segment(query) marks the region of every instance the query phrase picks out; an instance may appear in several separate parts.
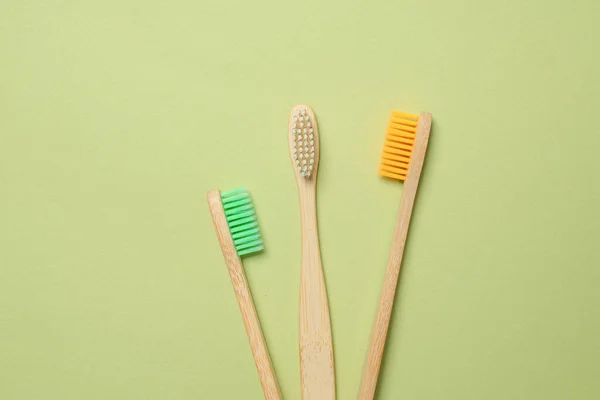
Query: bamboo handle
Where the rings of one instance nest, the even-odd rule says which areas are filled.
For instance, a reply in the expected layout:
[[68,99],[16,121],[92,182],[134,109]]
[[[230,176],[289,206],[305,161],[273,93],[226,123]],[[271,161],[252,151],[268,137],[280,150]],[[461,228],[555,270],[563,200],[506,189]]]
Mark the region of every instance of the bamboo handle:
[[207,193],[207,197],[211,214],[218,238],[232,282],[237,300],[242,316],[244,324],[264,394],[266,400],[281,400],[282,397],[272,363],[270,359],[267,347],[261,328],[257,313],[253,303],[250,290],[244,272],[241,260],[235,249],[224,213],[219,191],[214,190]]
[[391,250],[389,255],[384,283],[380,298],[377,316],[372,332],[370,348],[364,368],[358,400],[370,400],[374,398],[390,320],[403,255],[412,212],[428,142],[432,118],[431,113],[421,112],[415,142],[408,173],[405,183],[397,222],[393,237]]
[[332,340],[329,309],[320,253],[316,218],[315,189],[314,184],[308,184],[300,191],[302,223],[302,255],[300,301],[300,352],[302,400],[335,400],[335,377]]

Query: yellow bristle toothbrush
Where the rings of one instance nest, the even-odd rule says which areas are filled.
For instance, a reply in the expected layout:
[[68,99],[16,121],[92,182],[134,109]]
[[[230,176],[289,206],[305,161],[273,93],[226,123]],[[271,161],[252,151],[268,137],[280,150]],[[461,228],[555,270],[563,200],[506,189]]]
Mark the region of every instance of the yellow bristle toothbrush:
[[261,251],[264,247],[253,205],[249,194],[245,188],[221,193],[217,190],[212,190],[206,193],[210,211],[224,258],[229,272],[249,340],[251,349],[258,372],[264,395],[266,400],[281,400],[282,396],[256,311],[240,257]]
[[370,400],[374,398],[394,300],[405,245],[412,211],[425,157],[432,121],[431,113],[421,112],[419,116],[393,111],[387,130],[379,171],[380,175],[405,182],[397,223],[394,233],[376,319],[373,329],[367,359],[363,369],[362,379],[358,399],[363,400]]
[[319,160],[319,139],[316,119],[313,110],[305,105],[298,105],[292,108],[289,119],[289,150],[297,182],[300,201],[302,234],[302,247],[299,332],[300,339],[299,348],[300,357],[302,400],[328,400],[335,399],[335,380],[333,350],[329,310],[325,282],[322,267],[319,244],[316,211],[316,185]]

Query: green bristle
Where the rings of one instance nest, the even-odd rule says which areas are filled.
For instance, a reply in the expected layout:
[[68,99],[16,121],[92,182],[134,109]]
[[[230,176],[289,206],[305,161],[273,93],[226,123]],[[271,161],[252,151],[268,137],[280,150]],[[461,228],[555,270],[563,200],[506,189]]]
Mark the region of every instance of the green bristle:
[[248,191],[244,188],[221,193],[221,198],[227,221],[236,250],[239,256],[255,253],[264,249],[264,244],[259,230],[255,211]]

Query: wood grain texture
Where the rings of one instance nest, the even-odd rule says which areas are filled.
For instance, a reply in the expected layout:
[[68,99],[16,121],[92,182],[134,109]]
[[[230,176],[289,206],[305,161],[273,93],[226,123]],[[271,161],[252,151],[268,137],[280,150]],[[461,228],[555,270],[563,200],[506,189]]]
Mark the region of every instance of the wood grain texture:
[[320,253],[317,222],[316,203],[316,184],[319,160],[319,141],[318,130],[315,115],[310,107],[303,105],[297,105],[290,114],[289,131],[290,153],[292,164],[296,166],[292,151],[292,119],[295,114],[296,110],[306,110],[312,123],[314,130],[315,161],[311,177],[302,177],[296,167],[294,169],[299,191],[302,231],[302,248],[299,325],[300,329],[300,343],[299,347],[301,370],[301,391],[303,400],[328,400],[335,399],[335,382],[334,361],[329,309]]
[[397,222],[392,242],[391,250],[389,255],[383,287],[380,298],[376,320],[373,328],[369,350],[363,372],[358,399],[363,400],[369,400],[374,398],[390,320],[404,250],[414,203],[426,153],[432,121],[432,115],[427,112],[421,112],[419,120],[415,142],[403,193]]
[[282,397],[276,376],[253,302],[240,257],[237,255],[225,216],[219,190],[213,190],[206,193],[210,211],[225,261],[228,269],[239,306],[260,380],[266,400],[280,400]]

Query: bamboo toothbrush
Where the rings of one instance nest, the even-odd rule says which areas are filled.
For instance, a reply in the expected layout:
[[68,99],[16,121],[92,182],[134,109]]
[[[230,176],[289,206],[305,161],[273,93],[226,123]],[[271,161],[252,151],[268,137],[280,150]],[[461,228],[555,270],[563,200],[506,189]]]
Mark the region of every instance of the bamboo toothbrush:
[[397,180],[404,181],[404,188],[397,222],[387,265],[384,283],[380,298],[377,317],[373,328],[368,356],[364,366],[361,385],[358,399],[363,400],[370,400],[374,397],[395,295],[406,240],[414,202],[426,152],[432,120],[432,115],[427,112],[421,112],[419,116],[393,111],[387,130],[379,171],[380,175]]
[[233,285],[246,330],[264,394],[266,400],[281,400],[282,396],[279,387],[273,366],[270,359],[267,347],[253,302],[240,257],[261,251],[264,247],[253,205],[249,194],[245,188],[221,193],[217,190],[208,191],[207,196],[210,211],[218,238]]
[[316,185],[319,160],[319,139],[316,119],[313,110],[305,105],[297,105],[292,109],[289,119],[289,150],[296,177],[300,199],[302,234],[302,249],[300,303],[300,344],[299,348],[300,356],[302,400],[326,400],[335,399],[335,380],[333,350],[328,301],[320,254],[316,210]]

